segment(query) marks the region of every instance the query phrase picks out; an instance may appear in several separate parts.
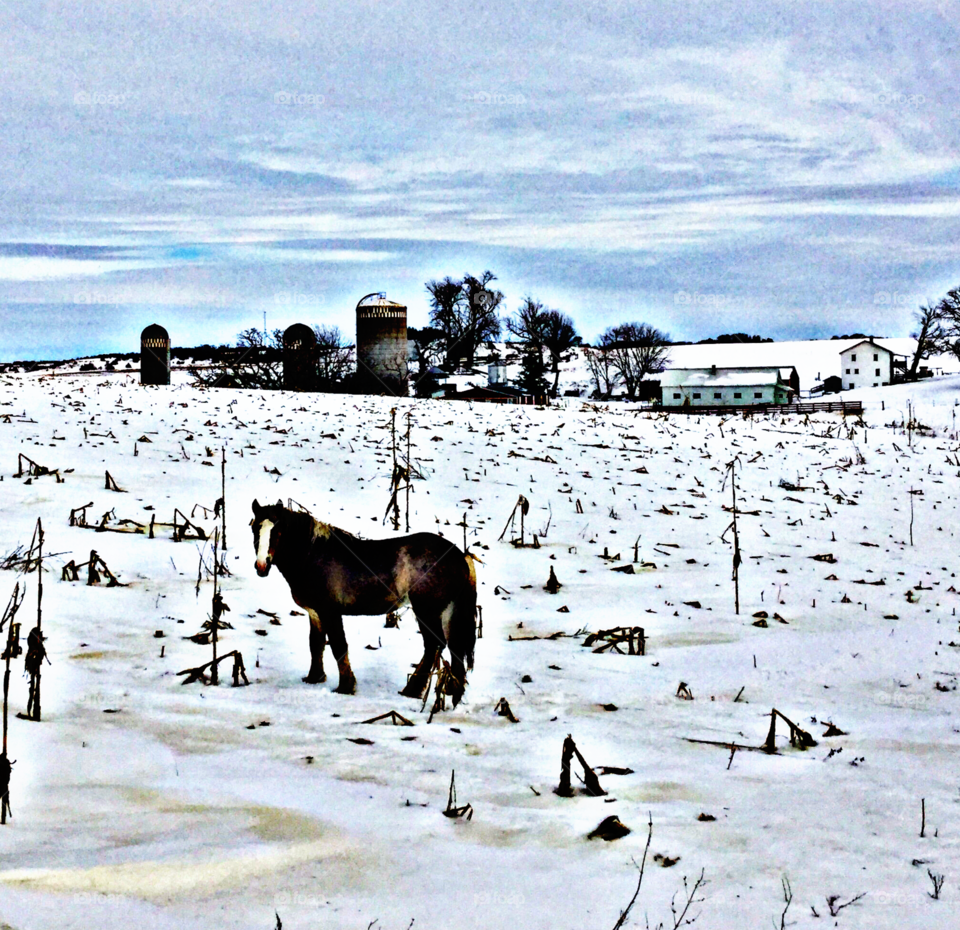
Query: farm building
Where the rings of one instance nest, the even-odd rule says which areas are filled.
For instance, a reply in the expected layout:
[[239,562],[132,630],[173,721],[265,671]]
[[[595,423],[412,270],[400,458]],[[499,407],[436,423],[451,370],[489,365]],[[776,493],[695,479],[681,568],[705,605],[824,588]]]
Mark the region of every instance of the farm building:
[[283,335],[282,374],[283,389],[290,391],[316,391],[317,373],[317,350],[316,337],[313,330],[304,324],[298,323],[287,328]]
[[360,299],[356,308],[357,379],[365,392],[377,394],[385,393],[405,397],[408,392],[407,378],[408,370],[407,306],[388,300],[384,292],[373,292]]
[[894,359],[899,356],[891,350],[868,338],[848,347],[841,352],[841,376],[844,389],[851,390],[858,388],[884,386],[893,383]]
[[843,385],[842,378],[838,375],[831,375],[824,379],[822,383],[814,386],[811,390],[811,395],[816,394],[827,394],[838,393],[843,390]]
[[[796,367],[799,374],[797,386],[800,392],[807,392],[830,375],[845,375],[845,367],[841,370],[841,353],[864,340],[866,335],[853,338],[844,338],[766,343],[753,343],[672,345],[669,349],[668,368],[708,368],[714,364],[721,368],[741,367],[746,368],[770,367],[788,362]],[[894,352],[895,357],[911,356],[916,348],[916,341],[909,338],[876,336],[871,338]],[[942,368],[945,373],[960,370],[960,362],[951,354],[936,357],[931,360],[931,369]],[[848,380],[844,377],[844,389]]]
[[741,406],[763,404],[787,404],[791,398],[792,390],[789,383],[790,369],[777,367],[733,368],[719,368],[713,366],[709,368],[683,369],[670,369],[660,373],[663,406]]
[[166,328],[154,323],[144,328],[141,334],[141,384],[150,385],[170,385],[170,338]]

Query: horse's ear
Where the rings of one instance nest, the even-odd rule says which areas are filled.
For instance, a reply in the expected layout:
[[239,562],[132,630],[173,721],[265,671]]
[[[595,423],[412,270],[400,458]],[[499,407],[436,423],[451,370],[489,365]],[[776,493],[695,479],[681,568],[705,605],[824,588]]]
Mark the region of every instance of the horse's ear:
[[255,516],[259,517],[262,510],[261,506],[255,498],[252,502],[252,509]]
[[278,505],[276,505],[278,509],[282,510],[285,508],[281,499],[278,499],[277,504]]

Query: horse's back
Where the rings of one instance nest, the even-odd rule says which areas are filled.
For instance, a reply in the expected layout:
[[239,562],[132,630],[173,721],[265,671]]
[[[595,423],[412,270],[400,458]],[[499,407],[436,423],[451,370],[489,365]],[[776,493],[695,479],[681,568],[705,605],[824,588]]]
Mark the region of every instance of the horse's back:
[[453,543],[436,534],[419,533],[411,535],[377,540],[363,540],[347,536],[319,541],[312,561],[326,599],[350,614],[378,614],[393,609],[408,598],[425,606],[444,606],[454,600],[459,600],[464,589],[473,587],[467,558]]
[[456,545],[438,534],[426,533],[416,534],[372,542],[388,561],[392,559],[398,576],[397,580],[406,591],[411,594],[422,593],[439,588],[446,594],[451,594],[450,588],[470,581],[470,567],[464,554]]

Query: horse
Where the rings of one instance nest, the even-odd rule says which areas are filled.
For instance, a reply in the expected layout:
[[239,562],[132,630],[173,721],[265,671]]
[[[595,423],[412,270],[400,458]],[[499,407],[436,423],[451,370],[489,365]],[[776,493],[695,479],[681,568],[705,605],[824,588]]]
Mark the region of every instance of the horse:
[[304,683],[324,683],[323,652],[328,640],[337,662],[339,674],[338,694],[355,694],[357,681],[351,668],[342,616],[383,615],[408,602],[415,613],[424,645],[424,654],[400,695],[422,699],[435,663],[445,646],[449,647],[451,679],[447,689],[456,707],[465,692],[467,667],[472,670],[476,637],[476,578],[472,556],[437,534],[423,533],[379,540],[360,539],[349,532],[319,521],[307,512],[288,509],[281,503],[262,506],[254,499],[252,525],[258,575],[265,578],[274,564],[288,583],[293,600],[306,611],[310,621],[309,644],[312,662]]

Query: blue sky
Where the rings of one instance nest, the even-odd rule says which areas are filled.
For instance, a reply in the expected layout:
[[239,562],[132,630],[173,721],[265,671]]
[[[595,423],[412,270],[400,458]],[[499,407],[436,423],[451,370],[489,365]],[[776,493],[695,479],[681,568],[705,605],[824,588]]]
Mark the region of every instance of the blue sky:
[[336,4],[199,0],[16,3],[0,0],[0,113],[0,360],[135,349],[142,326],[160,321],[178,345],[230,341],[247,326],[321,322],[352,334],[355,301],[374,289],[408,304],[411,325],[427,323],[425,280],[493,269],[512,312],[527,293],[572,315],[586,339],[624,320],[646,320],[681,340],[740,330],[780,338],[809,338],[856,331],[906,336],[915,307],[960,283],[960,125],[957,102],[959,2],[620,2],[472,3],[382,0]]

